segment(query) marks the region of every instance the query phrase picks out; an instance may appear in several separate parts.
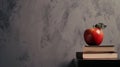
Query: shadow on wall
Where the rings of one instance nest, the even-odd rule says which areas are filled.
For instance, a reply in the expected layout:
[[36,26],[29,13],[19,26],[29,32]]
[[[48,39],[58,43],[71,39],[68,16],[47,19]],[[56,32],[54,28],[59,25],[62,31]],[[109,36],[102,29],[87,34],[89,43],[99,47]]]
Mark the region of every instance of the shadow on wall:
[[71,59],[73,60],[69,63],[68,67],[77,67],[77,64],[75,59]]
[[10,28],[10,20],[9,22],[10,16],[11,16],[13,11],[14,11],[14,9],[16,6],[16,0],[0,0],[0,49],[1,47],[2,49],[3,45],[4,47],[7,42],[7,38],[8,40],[7,35],[9,34]]
[[5,31],[9,28],[10,24],[9,19],[12,13],[14,8],[16,5],[16,0],[0,0],[0,31]]

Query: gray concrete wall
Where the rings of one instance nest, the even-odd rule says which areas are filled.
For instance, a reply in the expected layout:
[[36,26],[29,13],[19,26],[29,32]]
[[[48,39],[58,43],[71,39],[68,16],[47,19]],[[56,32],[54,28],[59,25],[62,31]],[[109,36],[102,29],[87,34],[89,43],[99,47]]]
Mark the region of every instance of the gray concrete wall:
[[92,25],[97,23],[102,22],[107,25],[107,28],[103,30],[105,35],[104,40],[101,45],[110,45],[112,44],[116,46],[116,50],[120,55],[120,49],[119,51],[120,45],[120,4],[120,0],[0,0],[0,67],[68,67],[69,64],[71,60],[75,58],[75,52],[80,51],[82,51],[82,46],[86,45],[83,38],[83,34],[85,29],[92,27]]

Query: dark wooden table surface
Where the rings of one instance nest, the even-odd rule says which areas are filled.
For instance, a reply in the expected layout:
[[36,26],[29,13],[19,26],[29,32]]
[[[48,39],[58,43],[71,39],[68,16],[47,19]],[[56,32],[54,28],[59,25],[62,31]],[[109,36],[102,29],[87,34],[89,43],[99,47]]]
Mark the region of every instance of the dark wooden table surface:
[[117,67],[115,66],[119,67],[118,66],[120,67],[120,60],[86,60],[78,59],[76,60],[77,66],[78,67],[91,66],[112,66]]

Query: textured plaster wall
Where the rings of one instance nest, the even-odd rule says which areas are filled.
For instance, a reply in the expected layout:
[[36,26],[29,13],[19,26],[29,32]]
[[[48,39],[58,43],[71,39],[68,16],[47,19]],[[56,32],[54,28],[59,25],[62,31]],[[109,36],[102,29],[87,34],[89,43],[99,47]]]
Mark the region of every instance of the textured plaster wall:
[[70,62],[74,57],[75,59],[75,52],[80,51],[82,51],[82,46],[87,45],[84,41],[83,36],[84,30],[91,27],[95,24],[101,22],[102,22],[107,25],[107,28],[103,30],[105,35],[104,40],[101,45],[111,45],[111,44],[115,45],[117,51],[120,55],[120,49],[119,51],[120,45],[120,4],[120,0],[0,0],[0,67],[68,67]]

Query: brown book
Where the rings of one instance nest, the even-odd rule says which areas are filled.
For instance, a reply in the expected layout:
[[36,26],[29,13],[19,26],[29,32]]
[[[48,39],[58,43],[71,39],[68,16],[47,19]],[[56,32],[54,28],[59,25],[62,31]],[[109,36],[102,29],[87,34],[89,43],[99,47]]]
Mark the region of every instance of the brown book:
[[106,53],[102,53],[98,52],[99,53],[92,53],[94,52],[90,53],[80,52],[76,52],[76,59],[89,60],[117,60],[118,58],[118,54],[115,52],[111,53],[107,53],[106,51]]
[[88,53],[92,52],[96,52],[94,53],[98,52],[96,53],[101,52],[103,53],[110,52],[108,53],[112,52],[110,53],[116,52],[114,45],[106,45],[108,46],[104,45],[106,46],[83,46],[82,50],[84,50],[82,51]]
[[115,51],[114,53],[83,53],[82,56],[83,60],[117,60],[118,59],[118,55]]

